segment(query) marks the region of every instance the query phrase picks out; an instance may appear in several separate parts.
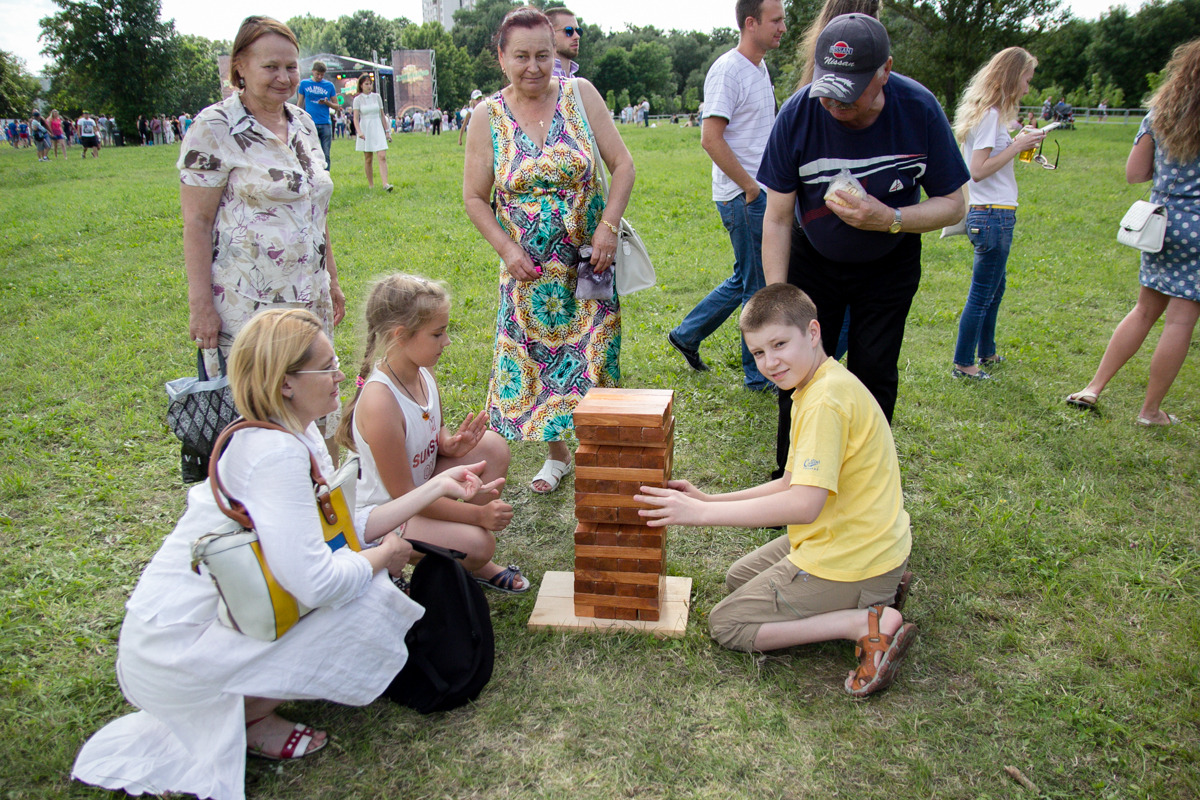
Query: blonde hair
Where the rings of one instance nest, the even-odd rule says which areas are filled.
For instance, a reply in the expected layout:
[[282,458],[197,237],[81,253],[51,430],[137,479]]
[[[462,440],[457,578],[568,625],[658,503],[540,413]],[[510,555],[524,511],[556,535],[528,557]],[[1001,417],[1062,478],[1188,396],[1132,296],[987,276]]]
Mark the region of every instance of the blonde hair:
[[954,132],[957,141],[961,144],[992,107],[998,109],[1001,121],[1006,122],[1014,117],[1021,98],[1019,94],[1021,78],[1029,70],[1037,67],[1038,61],[1025,49],[1013,46],[1000,51],[975,73],[964,92],[955,113]]
[[431,320],[436,313],[450,304],[450,294],[443,285],[418,276],[403,274],[395,274],[377,281],[371,289],[366,306],[367,339],[363,358],[358,375],[360,384],[353,399],[346,405],[336,435],[337,443],[356,451],[352,425],[354,412],[363,387],[362,382],[371,374],[377,363],[376,351],[381,341],[386,342],[401,326],[410,337]]
[[248,420],[267,421],[272,420],[297,433],[303,432],[303,427],[282,394],[282,385],[286,376],[299,369],[311,358],[313,345],[323,328],[317,317],[306,309],[268,309],[255,314],[236,336],[229,357],[228,372],[235,403],[240,414]]
[[1166,67],[1166,78],[1147,103],[1153,113],[1150,122],[1156,144],[1162,147],[1172,162],[1179,163],[1191,162],[1200,154],[1200,39],[1195,39],[1176,48]]
[[289,40],[299,53],[299,44],[295,35],[288,26],[272,18],[264,16],[250,16],[243,21],[234,40],[230,57],[229,78],[231,85],[236,88],[241,88],[242,76],[239,68],[243,53],[259,39],[268,34],[277,34]]
[[805,30],[797,47],[802,65],[800,78],[795,88],[797,90],[812,82],[814,72],[816,43],[821,32],[835,17],[851,13],[860,13],[879,19],[880,0],[827,0],[818,16]]

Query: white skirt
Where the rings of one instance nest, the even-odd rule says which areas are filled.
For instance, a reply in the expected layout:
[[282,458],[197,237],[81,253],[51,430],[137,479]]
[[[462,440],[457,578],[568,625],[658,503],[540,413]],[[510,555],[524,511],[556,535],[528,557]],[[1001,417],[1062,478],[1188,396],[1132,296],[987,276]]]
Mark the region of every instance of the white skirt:
[[161,626],[127,614],[120,636],[116,676],[127,699],[142,711],[114,720],[90,738],[79,752],[71,776],[86,783],[131,794],[181,792],[215,800],[243,800],[246,750],[244,700],[246,696],[286,699],[324,699],[349,705],[366,705],[378,697],[407,661],[404,635],[423,614],[423,609],[393,586],[385,573],[378,573],[362,596],[340,607],[325,607],[312,612],[277,642],[261,642],[215,622]]
[[362,152],[371,152],[386,151],[389,147],[386,136],[378,111],[374,111],[367,115],[362,115],[361,119],[364,137],[356,139],[356,150]]

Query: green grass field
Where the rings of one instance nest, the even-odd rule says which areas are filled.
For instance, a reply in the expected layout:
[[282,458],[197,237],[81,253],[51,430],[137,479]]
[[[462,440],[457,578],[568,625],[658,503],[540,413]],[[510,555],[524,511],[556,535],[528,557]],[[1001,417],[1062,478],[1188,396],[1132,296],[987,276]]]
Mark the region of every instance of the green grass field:
[[[774,532],[736,529],[672,529],[667,572],[695,579],[690,624],[684,639],[528,633],[524,628],[535,598],[491,596],[498,648],[495,677],[476,705],[427,718],[383,701],[364,709],[301,702],[284,713],[330,730],[335,747],[296,764],[248,763],[247,792],[255,798],[1025,798],[1192,798],[1200,796],[1200,554],[1200,358],[1193,352],[1163,406],[1185,422],[1169,431],[1135,428],[1156,332],[1105,393],[1098,416],[1068,408],[1062,398],[1090,378],[1111,332],[1137,296],[1137,253],[1115,243],[1116,221],[1145,188],[1125,186],[1122,167],[1136,128],[1109,123],[1051,135],[1063,146],[1058,172],[1018,165],[1022,204],[997,339],[1008,359],[988,385],[954,381],[949,374],[958,316],[969,285],[971,254],[967,240],[926,237],[923,282],[909,319],[894,428],[914,532],[912,567],[920,576],[907,610],[923,633],[894,688],[863,703],[846,698],[840,684],[854,657],[848,642],[805,647],[758,657],[721,650],[707,636],[707,613],[724,594],[724,568]],[[127,710],[112,669],[124,603],[142,569],[184,509],[177,444],[165,426],[164,382],[191,371],[174,147],[105,150],[100,159],[36,162],[32,151],[0,150],[0,398],[0,800],[105,796],[67,780],[73,757],[88,734]],[[731,247],[709,198],[709,166],[696,129],[624,129],[639,174],[628,216],[645,236],[659,271],[660,285],[624,301],[624,385],[676,390],[676,475],[721,492],[760,482],[773,464],[774,400],[742,391],[736,333],[731,322],[703,345],[712,372],[692,374],[664,336],[731,267]],[[446,281],[453,291],[452,345],[438,369],[447,418],[483,405],[497,299],[497,258],[462,214],[461,153],[454,136],[401,135],[389,151],[395,194],[367,191],[360,158],[345,140],[335,143],[331,231],[350,313],[335,342],[344,363],[358,363],[363,299],[373,276],[408,270]],[[545,448],[516,445],[508,499],[517,508],[496,560],[518,562],[535,581],[547,570],[571,569],[572,487],[543,498],[526,488]],[[1036,794],[1007,777],[1009,764],[1038,784]]]

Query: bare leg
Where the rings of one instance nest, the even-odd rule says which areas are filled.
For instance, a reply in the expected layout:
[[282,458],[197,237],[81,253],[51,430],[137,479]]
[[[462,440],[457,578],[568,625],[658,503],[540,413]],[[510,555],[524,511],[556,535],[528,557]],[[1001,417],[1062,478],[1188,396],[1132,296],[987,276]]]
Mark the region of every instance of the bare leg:
[[[548,442],[548,458],[554,460],[567,464],[571,464],[571,452],[566,442],[560,441]],[[538,480],[534,482],[535,486],[539,492],[546,492],[549,488],[545,481]]]
[[[246,697],[244,701],[247,727],[247,746],[273,756],[279,756],[287,740],[294,728],[294,723],[284,719],[273,711],[284,701],[270,698]],[[308,750],[319,746],[326,740],[327,734],[323,731],[315,731]]]
[[[824,613],[803,619],[765,623],[759,629],[754,641],[754,649],[761,652],[775,650],[798,645],[840,639],[857,641],[868,634],[868,609],[847,609]],[[880,622],[880,632],[889,636],[894,635],[903,624],[903,616],[891,607],[884,609]]]
[[1115,375],[1140,348],[1150,330],[1167,307],[1168,296],[1141,286],[1136,305],[1116,327],[1095,374],[1085,390],[1098,396]]
[[373,153],[369,152],[364,152],[364,159],[365,171],[369,190],[374,187],[372,163],[373,159]]
[[378,154],[379,169],[381,181],[384,186],[389,186],[386,151],[380,151]]
[[1166,309],[1164,328],[1151,360],[1149,379],[1146,395],[1140,416],[1150,421],[1167,422],[1167,416],[1160,408],[1161,402],[1170,388],[1186,357],[1197,320],[1200,315],[1200,303],[1176,297],[1170,297]]

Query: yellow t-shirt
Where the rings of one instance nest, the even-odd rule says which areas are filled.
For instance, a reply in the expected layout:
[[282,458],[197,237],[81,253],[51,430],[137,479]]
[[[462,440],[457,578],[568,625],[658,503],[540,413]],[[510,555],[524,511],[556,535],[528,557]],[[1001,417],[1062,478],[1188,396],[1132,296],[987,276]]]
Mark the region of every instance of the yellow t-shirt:
[[911,548],[910,518],[903,506],[898,461],[891,429],[877,402],[859,380],[836,360],[828,357],[817,370],[809,384],[794,391],[788,468],[792,484],[826,488],[830,493],[820,515],[810,524],[787,526],[792,550],[788,558],[800,569],[823,579],[847,582],[863,580],[894,569],[905,561]]

